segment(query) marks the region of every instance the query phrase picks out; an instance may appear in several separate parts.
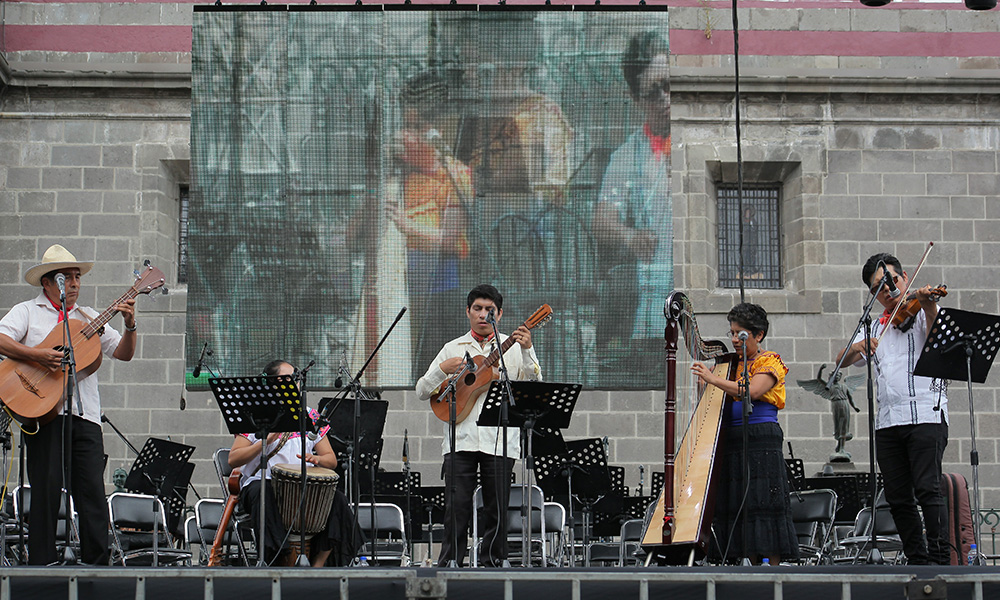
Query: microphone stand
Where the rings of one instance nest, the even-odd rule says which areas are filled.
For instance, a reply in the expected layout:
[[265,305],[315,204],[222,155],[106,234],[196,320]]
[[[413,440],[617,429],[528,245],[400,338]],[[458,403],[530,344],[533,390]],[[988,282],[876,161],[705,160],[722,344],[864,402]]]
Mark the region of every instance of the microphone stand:
[[[354,471],[357,467],[360,444],[361,415],[360,414],[362,397],[369,400],[360,383],[360,378],[407,310],[404,305],[398,314],[357,374],[348,381],[342,396],[334,400],[343,400],[349,392],[354,394],[354,411],[353,436],[352,444],[350,448],[349,481],[355,520],[355,531],[358,526],[358,519],[357,510],[360,503],[360,486]],[[329,425],[329,420],[331,409],[339,403],[331,400],[320,415],[318,426]],[[373,505],[372,523],[375,528]],[[373,540],[372,550],[375,551],[375,544]]]
[[406,503],[406,529],[409,533],[407,545],[407,550],[411,560],[414,555],[414,534],[412,529],[411,508],[411,498],[410,465],[408,447],[408,439],[407,430],[404,428],[404,440],[403,447],[402,466],[404,475]]
[[[61,364],[64,375],[65,386],[64,397],[63,443],[62,450],[63,469],[62,473],[63,485],[61,492],[66,507],[65,522],[65,530],[68,537],[73,530],[72,515],[70,509],[71,479],[68,475],[72,472],[72,457],[73,403],[74,395],[77,385],[77,377],[75,355],[71,333],[69,326],[69,316],[67,312],[65,286],[60,288],[60,303],[63,316],[63,356]],[[78,564],[78,559],[67,537],[60,563],[64,565],[73,565]],[[77,399],[80,414],[83,414],[82,403]]]
[[867,386],[867,396],[869,416],[869,438],[871,501],[871,521],[870,540],[871,548],[866,563],[871,564],[883,564],[884,560],[877,545],[876,524],[876,506],[877,486],[875,464],[875,422],[874,381],[872,369],[872,363],[874,359],[871,346],[871,310],[878,295],[887,284],[887,270],[882,262],[884,275],[875,294],[871,294],[864,307],[862,315],[855,330],[849,338],[840,360],[831,373],[826,385],[827,390],[831,389],[848,353],[851,343],[863,327],[865,334]]
[[300,539],[299,554],[296,560],[295,567],[310,567],[309,558],[306,553],[306,533],[304,528],[305,520],[305,499],[307,491],[306,442],[306,420],[309,419],[306,386],[308,370],[316,363],[312,359],[307,366],[298,373],[301,406],[300,431],[300,498],[304,500],[299,502],[299,527]]
[[741,345],[743,369],[740,378],[740,385],[742,436],[743,471],[742,475],[743,483],[744,502],[741,503],[742,520],[741,527],[742,532],[741,539],[742,564],[749,567],[748,545],[748,516],[746,510],[745,500],[749,492],[750,478],[749,455],[749,436],[748,431],[749,417],[752,412],[750,392],[749,366],[747,360],[746,338]]
[[457,492],[455,475],[457,412],[456,385],[471,368],[469,361],[463,360],[463,367],[456,376],[452,378],[440,396],[448,399],[449,405],[449,439],[450,458],[448,462],[448,478],[449,484],[446,491],[446,504],[450,509],[450,516],[451,546],[454,554],[447,564],[447,568],[458,568],[457,558],[459,553],[458,546],[457,516],[455,506],[455,496]]
[[[514,405],[514,398],[510,385],[509,375],[503,355],[495,313],[491,313],[487,320],[492,326],[494,334],[493,343],[496,347],[499,360],[499,377],[504,390],[506,400],[501,403],[501,430],[503,439],[502,444],[502,461],[504,465],[503,474],[504,479],[502,486],[509,489],[510,485],[509,476],[506,471],[505,464],[508,452],[509,407]],[[522,483],[521,530],[522,536],[522,567],[530,566],[529,526],[528,522],[526,504],[528,498],[525,477],[523,474]],[[498,530],[506,545],[508,526],[508,506],[500,506],[498,501],[499,517]],[[509,567],[509,559],[505,556],[503,560],[503,567]]]

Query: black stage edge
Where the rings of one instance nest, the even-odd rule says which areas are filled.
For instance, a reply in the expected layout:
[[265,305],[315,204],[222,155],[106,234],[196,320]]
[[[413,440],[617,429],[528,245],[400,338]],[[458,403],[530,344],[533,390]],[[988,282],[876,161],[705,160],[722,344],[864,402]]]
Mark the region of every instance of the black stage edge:
[[859,566],[805,567],[660,568],[518,569],[347,568],[343,569],[151,568],[20,567],[0,569],[0,596],[2,600],[28,598],[33,600],[134,598],[146,600],[177,600],[181,598],[272,600],[312,597],[367,600],[449,599],[464,600],[502,600],[543,598],[547,600],[655,600],[724,600],[825,599],[873,600],[906,599],[989,600],[1000,598],[1000,567]]

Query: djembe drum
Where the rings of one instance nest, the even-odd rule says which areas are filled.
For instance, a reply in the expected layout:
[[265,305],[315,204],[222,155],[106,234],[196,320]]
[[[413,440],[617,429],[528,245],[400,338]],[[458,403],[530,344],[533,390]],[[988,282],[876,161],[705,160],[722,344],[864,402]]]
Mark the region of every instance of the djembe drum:
[[[282,521],[291,532],[289,542],[292,547],[291,564],[295,561],[298,553],[309,555],[308,540],[325,529],[335,495],[339,477],[335,471],[321,467],[308,466],[306,470],[306,480],[304,502],[304,524],[300,528],[300,501],[303,497],[300,465],[291,464],[276,464],[271,467],[272,483]],[[298,548],[303,529],[307,543],[306,548]]]

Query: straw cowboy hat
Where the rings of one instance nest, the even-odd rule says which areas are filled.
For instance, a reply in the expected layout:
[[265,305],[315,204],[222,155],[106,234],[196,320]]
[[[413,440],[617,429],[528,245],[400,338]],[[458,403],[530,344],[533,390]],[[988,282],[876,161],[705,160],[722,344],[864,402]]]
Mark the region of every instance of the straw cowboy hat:
[[40,263],[27,270],[24,276],[25,281],[33,286],[41,287],[41,277],[48,272],[69,268],[79,268],[81,276],[91,270],[95,263],[78,261],[75,256],[58,243],[49,247],[45,252]]

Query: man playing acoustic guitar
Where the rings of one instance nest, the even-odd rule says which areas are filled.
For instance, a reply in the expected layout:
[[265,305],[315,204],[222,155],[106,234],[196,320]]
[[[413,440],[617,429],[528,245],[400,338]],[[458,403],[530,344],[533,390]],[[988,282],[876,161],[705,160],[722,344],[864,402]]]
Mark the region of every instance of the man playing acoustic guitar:
[[[503,440],[498,426],[477,426],[482,406],[483,390],[468,401],[475,404],[467,416],[456,426],[456,452],[451,453],[449,425],[445,422],[443,445],[445,484],[451,486],[449,460],[455,460],[455,496],[446,508],[444,538],[438,563],[444,568],[453,559],[460,567],[465,556],[477,471],[482,471],[484,540],[480,550],[480,562],[487,566],[500,566],[507,556],[506,534],[499,531],[500,511],[505,510],[509,502],[511,473],[515,459],[520,455],[519,430],[515,428],[508,429],[506,458],[503,454]],[[495,344],[493,327],[489,320],[492,313],[498,323],[502,316],[503,297],[494,286],[485,284],[474,287],[468,294],[466,314],[470,324],[470,332],[445,344],[416,385],[417,396],[422,400],[428,400],[444,388],[448,379],[462,370],[467,357],[486,357],[493,352]],[[530,328],[522,324],[509,336],[518,343],[518,349],[509,348],[503,356],[511,380],[541,380],[541,370],[532,345]],[[458,535],[456,549],[452,546],[452,512]],[[501,334],[501,346],[508,337]]]
[[[82,262],[60,245],[52,245],[43,255],[41,263],[30,268],[23,276],[26,282],[43,290],[34,299],[15,305],[0,321],[0,353],[9,359],[36,363],[55,373],[62,370],[63,351],[48,347],[37,347],[65,318],[89,321],[97,317],[99,311],[76,305],[82,278],[94,265],[89,262]],[[103,481],[104,451],[101,424],[101,406],[96,373],[87,375],[81,368],[74,397],[71,444],[67,452],[72,464],[70,484],[79,520],[82,562],[98,565],[108,565],[108,512]],[[60,452],[63,447],[64,416],[61,411],[55,419],[39,427],[36,434],[25,436],[27,447],[27,471],[32,490],[30,506],[31,524],[28,546],[29,564],[46,565],[57,561],[56,534],[64,465]],[[132,360],[136,346],[135,298],[130,298],[112,307],[124,317],[125,334],[106,326],[100,340],[101,353],[122,361]],[[65,298],[68,316],[60,311],[60,293],[56,275],[64,276]]]

